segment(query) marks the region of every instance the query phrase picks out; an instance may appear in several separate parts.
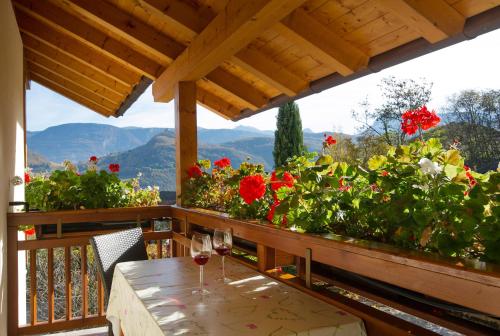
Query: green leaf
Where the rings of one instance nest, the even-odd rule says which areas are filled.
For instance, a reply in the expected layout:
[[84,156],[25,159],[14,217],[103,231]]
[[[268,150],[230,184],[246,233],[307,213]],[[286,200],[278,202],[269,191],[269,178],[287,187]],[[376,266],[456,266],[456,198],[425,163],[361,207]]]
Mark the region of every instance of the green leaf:
[[444,171],[447,177],[451,180],[453,180],[457,175],[459,171],[459,167],[455,166],[457,165],[447,164],[444,169]]
[[378,169],[387,162],[387,157],[386,157],[382,155],[376,155],[374,156],[368,160],[368,168],[371,170],[376,170]]
[[461,161],[462,161],[461,158],[459,151],[454,149],[449,149],[445,154],[443,163],[457,166],[460,165]]

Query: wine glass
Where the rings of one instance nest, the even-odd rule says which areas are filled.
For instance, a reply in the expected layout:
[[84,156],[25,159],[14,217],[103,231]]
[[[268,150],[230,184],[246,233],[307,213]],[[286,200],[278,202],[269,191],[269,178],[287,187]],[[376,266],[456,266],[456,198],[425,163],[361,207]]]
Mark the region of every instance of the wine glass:
[[195,263],[200,266],[200,288],[191,293],[196,294],[204,295],[209,294],[208,290],[204,289],[204,266],[209,260],[212,253],[212,247],[210,235],[206,234],[194,233],[191,240],[191,245],[190,249],[191,255]]
[[214,229],[213,244],[215,250],[222,258],[222,280],[227,283],[231,281],[230,279],[226,278],[225,273],[225,256],[230,255],[232,246],[232,236],[231,229]]

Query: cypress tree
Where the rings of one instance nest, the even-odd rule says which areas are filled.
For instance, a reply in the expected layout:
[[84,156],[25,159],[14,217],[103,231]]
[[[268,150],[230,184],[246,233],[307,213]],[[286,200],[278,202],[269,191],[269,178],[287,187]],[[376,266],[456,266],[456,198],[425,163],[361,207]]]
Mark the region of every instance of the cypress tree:
[[293,156],[302,154],[304,148],[303,143],[303,134],[299,108],[297,104],[294,101],[287,103],[280,107],[277,118],[277,129],[275,132],[275,138],[273,155],[274,157],[275,167],[283,166],[287,159]]

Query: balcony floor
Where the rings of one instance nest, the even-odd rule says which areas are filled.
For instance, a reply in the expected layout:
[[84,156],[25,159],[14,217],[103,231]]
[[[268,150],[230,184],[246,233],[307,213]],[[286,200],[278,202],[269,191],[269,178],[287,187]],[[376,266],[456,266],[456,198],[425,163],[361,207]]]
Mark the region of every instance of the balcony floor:
[[86,329],[70,331],[66,332],[47,334],[41,334],[40,336],[50,335],[51,336],[107,336],[108,334],[107,335],[108,328],[106,327],[100,327],[98,328]]

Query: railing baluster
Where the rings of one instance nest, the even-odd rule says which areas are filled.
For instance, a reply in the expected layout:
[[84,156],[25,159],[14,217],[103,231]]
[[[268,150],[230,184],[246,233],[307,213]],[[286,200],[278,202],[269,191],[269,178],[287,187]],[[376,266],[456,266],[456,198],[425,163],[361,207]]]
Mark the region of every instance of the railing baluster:
[[98,312],[97,310],[98,316],[102,316],[105,315],[104,312],[104,292],[102,282],[100,275],[97,275],[97,287],[98,291],[97,295],[98,307]]
[[37,292],[36,269],[36,260],[37,250],[30,250],[30,324],[34,326],[37,322]]
[[158,240],[156,241],[157,249],[157,258],[160,259],[162,258],[162,240]]
[[47,258],[48,264],[48,323],[51,324],[54,320],[54,252],[53,248],[49,248],[47,251],[48,255],[48,260]]
[[69,321],[72,317],[72,290],[71,267],[71,247],[65,247],[65,281],[66,303],[66,320]]
[[88,315],[88,286],[87,263],[87,249],[85,244],[80,247],[81,251],[81,283],[82,289],[81,287],[82,299],[82,319],[85,319]]

